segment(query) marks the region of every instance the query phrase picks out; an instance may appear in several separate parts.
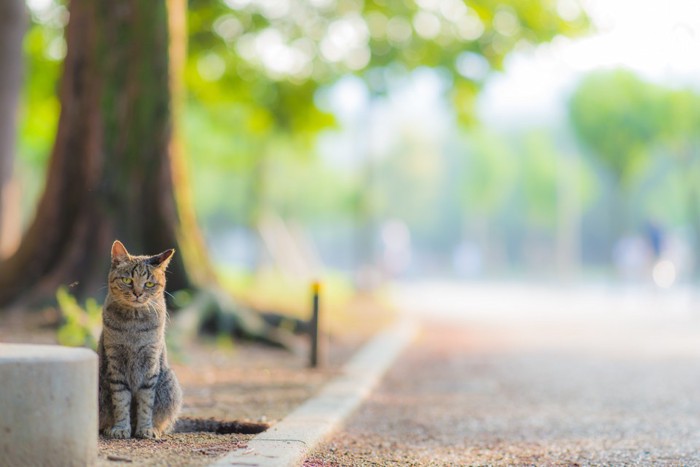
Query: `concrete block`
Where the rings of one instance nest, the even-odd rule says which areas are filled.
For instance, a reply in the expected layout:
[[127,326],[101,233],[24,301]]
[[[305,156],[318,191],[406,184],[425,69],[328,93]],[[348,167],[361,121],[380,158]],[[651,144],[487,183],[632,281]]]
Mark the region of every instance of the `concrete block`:
[[40,345],[0,344],[0,466],[80,466],[93,465],[97,458],[98,418],[97,411],[97,354],[87,349]]

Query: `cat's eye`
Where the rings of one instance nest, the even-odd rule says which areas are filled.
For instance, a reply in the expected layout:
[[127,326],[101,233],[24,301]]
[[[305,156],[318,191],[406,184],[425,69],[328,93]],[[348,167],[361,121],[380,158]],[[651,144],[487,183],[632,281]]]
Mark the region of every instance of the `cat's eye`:
[[127,277],[126,277],[121,278],[121,279],[123,283],[129,285],[133,282],[131,278]]
[[145,283],[145,285],[147,288],[151,288],[155,286],[156,284],[153,282],[149,281]]

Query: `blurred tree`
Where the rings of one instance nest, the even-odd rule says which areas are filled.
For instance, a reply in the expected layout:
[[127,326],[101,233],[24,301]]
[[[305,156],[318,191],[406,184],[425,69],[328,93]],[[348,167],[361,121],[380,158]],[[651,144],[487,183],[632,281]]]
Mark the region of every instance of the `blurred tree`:
[[663,90],[658,86],[645,82],[629,71],[617,70],[618,71],[593,73],[584,79],[574,93],[570,102],[570,117],[577,135],[604,167],[608,169],[617,182],[623,185],[630,184],[648,161],[649,147],[660,135],[663,116]]
[[23,66],[24,70],[21,89],[15,167],[14,175],[20,194],[20,213],[14,217],[20,232],[24,232],[33,215],[46,178],[47,163],[56,134],[60,105],[57,94],[58,84],[65,52],[64,29],[68,19],[67,9],[62,1],[55,0],[44,2],[27,2],[31,20],[26,31],[23,44],[24,57]]
[[18,160],[18,170],[23,170],[29,175],[22,178],[22,195],[25,212],[33,210],[36,200],[36,195],[41,189],[47,163],[56,134],[60,108],[57,92],[65,50],[64,29],[68,19],[67,8],[61,2],[32,2],[33,7],[41,3],[43,8],[38,10],[30,10],[31,22],[24,38],[24,63],[25,71],[23,79],[20,112],[20,123],[17,152]]
[[[515,48],[524,48],[550,39],[559,34],[571,35],[585,31],[588,19],[575,1],[515,0],[495,3],[490,0],[482,0],[466,3],[462,0],[423,0],[399,2],[373,1],[318,1],[284,0],[277,2],[250,0],[191,0],[190,5],[190,49],[187,78],[192,102],[225,108],[242,116],[241,131],[229,132],[231,157],[246,160],[252,177],[249,205],[254,206],[266,198],[269,159],[275,157],[264,142],[247,146],[248,158],[242,155],[241,139],[268,141],[270,131],[286,133],[310,142],[319,129],[333,122],[313,105],[317,88],[335,83],[341,75],[354,74],[366,81],[372,99],[384,93],[395,78],[419,67],[439,68],[449,82],[447,89],[461,122],[473,122],[473,105],[477,92],[490,72],[501,68],[504,56]],[[356,214],[359,224],[372,225],[368,190],[374,171],[368,163],[357,186]],[[250,209],[249,225],[254,226],[260,206]],[[372,244],[362,239],[359,244]]]
[[687,218],[692,228],[694,245],[694,259],[697,274],[700,270],[697,266],[700,265],[700,188],[698,182],[700,178],[700,95],[695,91],[690,89],[668,90],[664,98],[665,110],[661,123],[661,138],[666,152],[671,155],[679,170],[682,189],[685,195],[685,203],[687,211]]
[[27,17],[26,8],[22,0],[7,0],[0,3],[0,258],[5,257],[15,249],[21,233],[21,226],[18,220],[19,204],[19,199],[17,187],[13,180],[13,167],[14,163],[18,108],[18,100],[20,93],[22,69],[22,41],[27,24]]
[[[506,253],[498,250],[499,244],[507,244],[509,256],[516,261],[532,259],[539,271],[544,273],[555,272],[541,267],[542,258],[530,257],[528,250],[538,250],[540,255],[552,256],[546,263],[556,268],[558,278],[566,279],[577,272],[581,256],[580,223],[581,212],[592,200],[594,178],[589,166],[583,164],[570,146],[568,138],[561,138],[563,130],[559,128],[528,127],[524,131],[483,128],[474,129],[467,134],[463,152],[461,195],[462,217],[470,221],[466,228],[478,241],[487,254],[493,256],[488,262],[495,264],[503,259]],[[495,238],[503,234],[508,238]]]
[[257,0],[190,0],[190,61],[200,78],[189,77],[197,95],[223,94],[220,89],[225,88],[242,100],[265,108],[274,121],[288,127],[295,125],[297,129],[308,126],[315,86],[333,82],[340,76],[350,73],[360,74],[367,82],[374,93],[386,90],[386,78],[391,69],[410,70],[423,66],[445,69],[454,79],[451,94],[459,113],[466,119],[471,119],[473,99],[491,69],[499,69],[508,51],[549,40],[559,34],[572,35],[586,31],[588,19],[576,1],[533,0],[478,0],[466,3],[462,0],[421,0],[397,2],[374,0],[315,1],[287,0],[272,2]]
[[561,201],[557,195],[558,167],[558,160],[561,156],[554,147],[550,136],[540,131],[533,131],[523,136],[522,146],[523,150],[520,166],[523,176],[523,209],[529,222],[536,229],[551,231],[555,226],[558,214],[557,209],[558,203]]
[[[122,2],[71,1],[67,36],[67,52],[60,92],[61,114],[45,189],[36,214],[17,252],[0,266],[0,305],[29,297],[34,300],[53,295],[57,284],[77,282],[76,294],[95,294],[103,280],[109,243],[116,235],[134,251],[152,252],[176,245],[188,261],[186,274],[183,262],[173,262],[170,283],[173,289],[186,288],[207,274],[206,260],[198,238],[187,191],[186,171],[182,158],[182,142],[171,139],[171,89],[183,89],[176,72],[169,83],[169,67],[185,49],[175,44],[169,49],[168,23],[183,25],[184,1],[170,0],[171,11],[167,13],[164,0],[130,0]],[[265,171],[273,154],[267,145],[273,130],[311,141],[318,129],[329,124],[330,118],[313,105],[316,89],[346,73],[361,73],[374,93],[384,92],[389,74],[426,65],[446,68],[453,78],[452,95],[461,116],[470,117],[475,94],[490,70],[499,68],[505,55],[516,47],[548,40],[558,34],[574,34],[586,29],[587,19],[575,2],[544,0],[476,1],[467,6],[460,0],[401,2],[349,1],[330,2],[231,0],[192,0],[189,33],[192,46],[186,65],[186,78],[193,102],[233,104],[231,111],[241,114],[243,123],[232,136],[252,135],[257,141],[248,160],[256,179],[250,184],[252,204],[265,184]],[[177,99],[173,108],[176,120],[181,112]]]
[[591,187],[593,178],[589,166],[583,165],[576,154],[555,135],[561,135],[562,129],[553,130],[535,129],[525,133],[517,143],[522,152],[520,171],[523,176],[523,192],[521,201],[526,203],[522,208],[530,226],[541,233],[550,232],[556,237],[552,245],[555,250],[558,279],[569,279],[578,272],[580,266],[581,246],[580,240],[581,214],[591,199]]
[[[103,283],[109,260],[109,245],[114,238],[121,238],[134,252],[153,252],[180,245],[177,231],[182,226],[173,194],[169,68],[168,16],[165,1],[93,2],[89,0],[73,0],[70,5],[70,21],[66,30],[67,50],[60,92],[61,114],[45,188],[35,216],[16,253],[0,264],[0,304],[7,304],[22,298],[40,300],[53,295],[58,285],[71,282],[79,295],[96,295]],[[189,286],[190,282],[182,261],[173,261],[169,282],[175,290]]]
[[469,132],[468,143],[469,148],[466,168],[465,181],[462,191],[462,198],[466,209],[480,216],[486,217],[491,213],[499,211],[514,189],[517,166],[516,157],[510,147],[502,137],[485,129],[479,129]]
[[515,189],[518,165],[515,152],[506,142],[502,136],[482,128],[470,130],[467,139],[467,144],[465,171],[460,197],[464,211],[469,212],[474,223],[473,230],[486,258],[486,263],[490,267],[501,267],[505,254],[501,246],[506,243],[503,238],[499,238],[503,230],[496,227],[498,213],[502,213]]
[[616,70],[614,71],[596,72],[585,77],[573,94],[569,106],[570,119],[576,134],[603,168],[610,173],[616,191],[610,212],[610,224],[612,228],[610,241],[615,242],[625,229],[628,212],[626,204],[627,191],[637,179],[649,160],[652,145],[656,143],[662,132],[664,115],[663,99],[664,95],[663,89],[658,86],[645,82],[629,71]]

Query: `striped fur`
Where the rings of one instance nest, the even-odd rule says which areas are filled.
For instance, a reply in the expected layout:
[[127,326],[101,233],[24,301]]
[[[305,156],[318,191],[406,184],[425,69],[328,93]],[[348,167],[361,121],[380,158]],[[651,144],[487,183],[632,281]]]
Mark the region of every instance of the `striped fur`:
[[112,248],[112,265],[108,278],[108,291],[103,310],[103,329],[98,346],[99,364],[99,429],[105,436],[113,438],[156,438],[172,429],[179,413],[182,401],[181,389],[174,373],[168,365],[164,334],[167,311],[164,297],[165,281],[165,270],[175,250],[168,250],[156,256],[131,256],[119,241],[115,241]]
[[201,432],[211,432],[221,434],[239,433],[242,434],[255,434],[260,433],[268,429],[269,425],[265,423],[242,421],[222,421],[211,418],[207,419],[183,417],[178,419],[174,426],[172,431],[176,433]]

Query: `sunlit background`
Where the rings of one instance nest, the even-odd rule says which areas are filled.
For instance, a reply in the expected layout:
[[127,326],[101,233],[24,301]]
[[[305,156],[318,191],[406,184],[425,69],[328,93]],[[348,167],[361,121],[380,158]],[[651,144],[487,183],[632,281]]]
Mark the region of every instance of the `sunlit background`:
[[[186,68],[187,104],[183,124],[197,213],[213,258],[231,282],[308,280],[320,276],[352,287],[375,288],[388,281],[430,277],[475,281],[522,280],[537,282],[637,284],[665,289],[693,283],[700,264],[700,3],[695,1],[573,0],[522,3],[522,11],[496,4],[487,14],[463,0],[374,1],[328,0],[193,0],[189,2],[189,50]],[[17,170],[21,184],[24,225],[31,219],[55,133],[59,107],[55,92],[66,47],[62,32],[68,18],[63,1],[29,0],[32,23],[25,40],[26,66]],[[531,3],[545,5],[527,27],[520,23]]]

